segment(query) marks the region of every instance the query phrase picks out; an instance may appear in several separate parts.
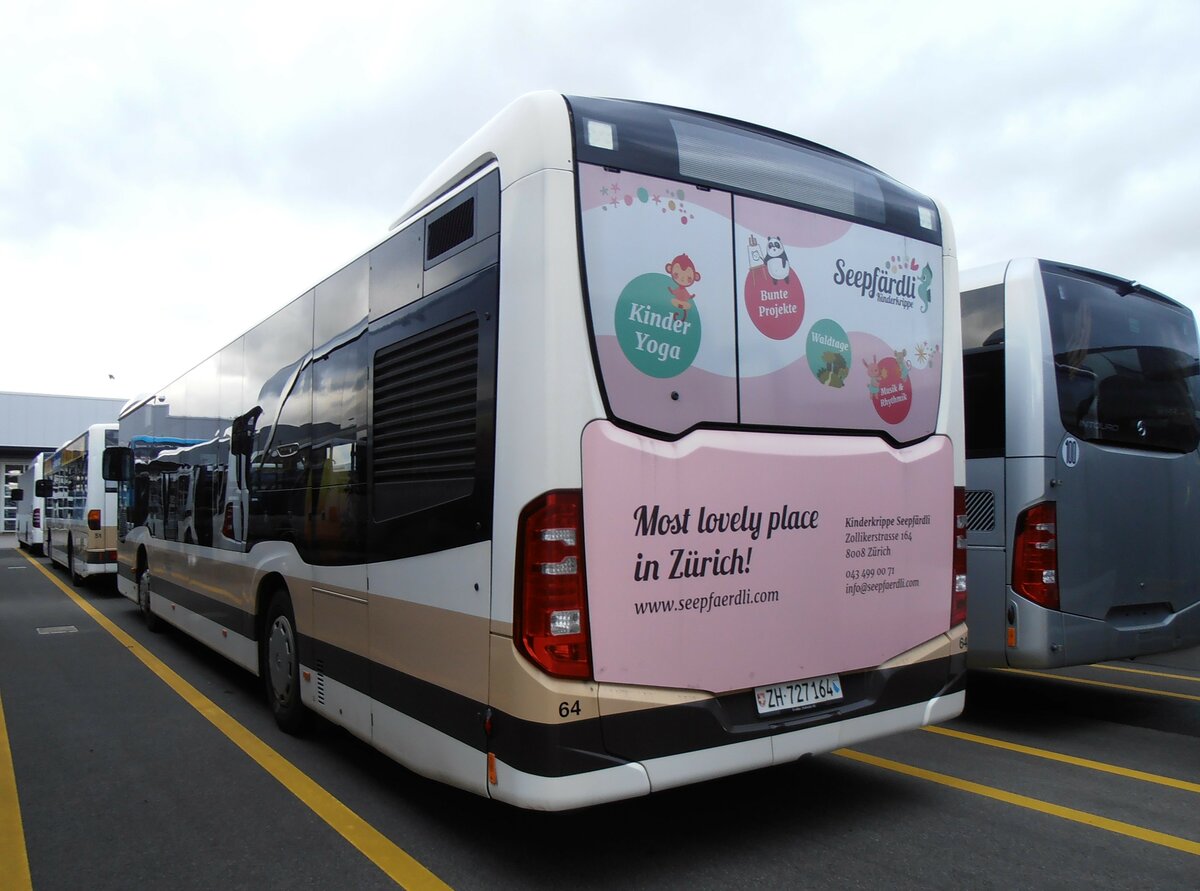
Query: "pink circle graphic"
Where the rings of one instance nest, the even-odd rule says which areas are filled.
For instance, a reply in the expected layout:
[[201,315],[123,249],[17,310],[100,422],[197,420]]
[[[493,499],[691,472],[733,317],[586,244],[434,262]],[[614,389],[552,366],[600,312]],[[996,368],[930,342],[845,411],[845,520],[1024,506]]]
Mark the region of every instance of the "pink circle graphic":
[[869,361],[863,360],[869,378],[868,388],[875,410],[885,423],[892,425],[902,422],[910,413],[912,402],[912,386],[907,374],[907,369],[902,370],[897,360],[890,355],[882,359]]
[[769,273],[766,265],[753,266],[747,275],[745,286],[745,305],[751,320],[761,333],[774,340],[785,340],[791,337],[799,330],[804,314],[804,292],[799,279],[794,269],[789,268],[786,277],[781,280],[773,278]]

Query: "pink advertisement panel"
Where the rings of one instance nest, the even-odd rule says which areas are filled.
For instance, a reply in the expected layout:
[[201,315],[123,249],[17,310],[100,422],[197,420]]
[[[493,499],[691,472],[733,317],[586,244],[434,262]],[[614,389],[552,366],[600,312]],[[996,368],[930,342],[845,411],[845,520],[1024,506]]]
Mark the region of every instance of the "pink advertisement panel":
[[593,333],[605,388],[614,413],[623,419],[668,432],[681,432],[700,422],[737,422],[737,402],[732,211],[731,194],[625,171],[617,173],[585,163],[579,169],[580,200]]
[[823,428],[884,430],[901,442],[917,439],[935,430],[940,392],[943,309],[941,247],[873,228],[740,196],[734,201],[736,277],[738,288],[741,419],[743,423]]
[[723,692],[876,666],[948,630],[952,567],[953,462],[950,440],[939,435],[898,452],[876,437],[804,436],[733,431],[697,431],[674,443],[662,443],[597,420],[586,428],[583,441],[584,528],[594,669],[597,681]]
[[582,164],[579,169],[580,206],[591,320],[603,383],[613,413],[620,419],[675,434],[705,422],[819,429],[884,431],[899,443],[917,440],[936,430],[942,371],[941,357],[944,309],[940,246],[813,212],[640,174]]

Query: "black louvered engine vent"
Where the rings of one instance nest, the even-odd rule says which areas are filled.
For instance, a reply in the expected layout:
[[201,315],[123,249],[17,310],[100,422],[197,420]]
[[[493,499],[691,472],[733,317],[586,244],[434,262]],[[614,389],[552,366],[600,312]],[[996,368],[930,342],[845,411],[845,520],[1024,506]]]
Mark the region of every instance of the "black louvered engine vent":
[[393,516],[409,513],[470,494],[474,486],[477,456],[477,394],[479,367],[479,322],[475,313],[413,336],[376,353],[373,389],[374,404],[373,479],[377,494],[385,495],[385,513]]
[[435,219],[430,221],[428,225],[426,251],[426,261],[430,261],[474,237],[474,219],[475,201],[473,197]]
[[968,519],[968,531],[983,532],[993,531],[995,527],[995,497],[993,492],[989,490],[966,490],[966,500]]

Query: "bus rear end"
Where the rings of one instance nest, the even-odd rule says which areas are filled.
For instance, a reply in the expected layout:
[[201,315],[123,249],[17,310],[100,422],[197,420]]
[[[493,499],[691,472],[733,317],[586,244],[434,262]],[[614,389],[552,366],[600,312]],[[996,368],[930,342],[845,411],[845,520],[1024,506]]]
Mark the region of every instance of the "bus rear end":
[[[961,711],[967,637],[963,483],[956,259],[948,224],[935,204],[854,160],[784,135],[675,109],[570,97],[583,306],[599,412],[581,427],[551,433],[558,454],[579,450],[578,481],[544,476],[546,491],[526,501],[518,523],[511,667],[502,643],[494,651],[491,686],[497,711],[489,727],[490,793],[525,806],[558,808],[628,796],[773,764],[952,717]],[[505,382],[524,372],[506,369],[502,334],[498,418],[504,416]],[[497,478],[505,479],[506,432],[498,423]],[[519,185],[506,195],[501,215],[513,220]],[[547,432],[548,416],[527,415],[527,428]],[[579,416],[565,401],[560,416]]]
[[38,484],[43,478],[44,462],[49,453],[41,451],[33,458],[28,466],[21,472],[19,484],[22,494],[22,500],[18,503],[17,518],[17,538],[20,546],[37,553],[42,553],[44,539],[45,499],[37,494]]
[[1004,551],[993,544],[980,562],[992,578],[980,577],[972,621],[978,609],[978,663],[1030,667],[1056,667],[1138,656],[1200,644],[1200,557],[1192,532],[1200,522],[1200,416],[1197,412],[1197,337],[1195,319],[1186,307],[1136,283],[1105,274],[1045,261],[1013,260],[1005,270],[1004,328],[1027,333],[1004,343],[1002,372],[1009,393],[1002,476],[984,472],[986,461],[970,461],[971,490],[999,494],[996,532],[1003,535]]

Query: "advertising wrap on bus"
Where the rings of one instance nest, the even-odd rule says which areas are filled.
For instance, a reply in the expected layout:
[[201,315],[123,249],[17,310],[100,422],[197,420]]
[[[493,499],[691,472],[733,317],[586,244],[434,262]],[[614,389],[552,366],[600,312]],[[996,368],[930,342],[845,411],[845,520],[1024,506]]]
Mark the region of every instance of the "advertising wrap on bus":
[[943,312],[940,248],[933,244],[829,216],[640,175],[581,165],[580,180],[584,241],[592,319],[606,393],[616,417],[659,431],[678,434],[700,422],[882,432],[899,444],[915,441],[935,431],[940,392]]
[[[947,631],[950,622],[953,451],[950,440],[935,433],[940,395],[943,311],[939,246],[835,217],[647,176],[581,164],[580,191],[590,308],[606,396],[617,419],[664,434],[687,434],[671,443],[599,420],[587,426],[583,439],[586,558],[595,678],[599,681],[722,692],[874,667]],[[754,429],[694,430],[700,424],[737,425]],[[844,431],[882,433],[887,437],[833,435]]]

